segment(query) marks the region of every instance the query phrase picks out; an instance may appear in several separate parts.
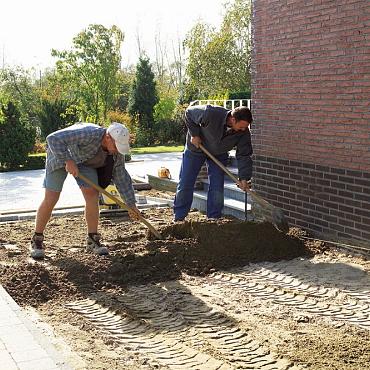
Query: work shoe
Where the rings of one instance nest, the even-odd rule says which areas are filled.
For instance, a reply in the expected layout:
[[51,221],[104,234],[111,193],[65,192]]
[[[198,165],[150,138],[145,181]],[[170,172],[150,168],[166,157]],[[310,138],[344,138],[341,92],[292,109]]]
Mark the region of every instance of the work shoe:
[[44,236],[42,235],[34,234],[31,241],[30,256],[35,259],[43,259],[45,256],[45,250],[43,240],[44,242]]
[[87,236],[87,245],[86,250],[100,256],[109,254],[109,251],[107,247],[100,243],[100,238],[101,238],[100,234],[91,234]]

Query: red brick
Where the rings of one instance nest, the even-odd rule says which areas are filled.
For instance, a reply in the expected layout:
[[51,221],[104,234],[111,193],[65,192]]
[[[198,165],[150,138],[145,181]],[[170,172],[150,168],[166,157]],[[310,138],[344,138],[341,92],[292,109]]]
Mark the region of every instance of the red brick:
[[[363,175],[363,179],[370,178],[370,154],[369,149],[370,123],[370,16],[368,0],[340,0],[332,1],[312,0],[253,0],[252,106],[255,122],[252,132],[255,155],[264,158],[255,174],[257,184],[261,175],[265,176],[260,190],[268,196],[267,186],[274,192],[274,182],[283,177],[285,197],[278,198],[289,212],[289,217],[298,225],[306,225],[314,231],[328,230],[319,216],[309,217],[298,203],[286,201],[286,197],[299,200],[294,194],[307,196],[322,202],[328,194],[319,190],[321,185],[333,196],[347,187],[358,201],[340,202],[340,198],[326,204],[328,215],[333,211],[343,211],[335,215],[343,226],[334,228],[338,235],[364,238],[364,223],[352,217],[362,211],[367,211],[369,203],[363,199],[365,190],[360,186],[352,187],[347,171]],[[277,159],[319,166],[324,175],[322,183],[311,183],[288,165],[282,172],[268,174],[266,163]],[[325,215],[324,208],[319,207],[324,219],[334,225],[334,220]],[[325,166],[338,172],[325,176]],[[331,185],[326,184],[327,179],[331,180]],[[368,215],[365,222],[368,228]]]

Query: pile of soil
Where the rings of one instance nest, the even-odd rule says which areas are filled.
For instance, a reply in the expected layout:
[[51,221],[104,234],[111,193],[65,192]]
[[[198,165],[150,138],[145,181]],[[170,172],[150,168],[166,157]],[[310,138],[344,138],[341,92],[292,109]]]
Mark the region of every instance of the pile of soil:
[[3,262],[14,263],[11,267],[0,267],[1,273],[0,282],[20,305],[35,305],[51,300],[69,300],[76,294],[84,295],[96,289],[123,289],[132,284],[152,283],[181,278],[182,273],[204,276],[217,270],[246,265],[251,262],[286,260],[312,253],[312,249],[301,240],[295,232],[284,234],[276,230],[271,224],[247,222],[228,218],[212,221],[206,220],[204,216],[196,212],[191,214],[185,222],[173,223],[171,209],[153,209],[146,212],[145,216],[163,235],[163,240],[149,240],[147,230],[144,225],[125,219],[106,219],[101,222],[101,229],[103,240],[111,250],[110,256],[99,257],[85,252],[85,228],[82,216],[64,217],[51,220],[45,234],[45,240],[47,257],[43,263],[29,264],[28,252],[29,240],[33,230],[33,222],[27,221],[3,225],[1,239],[17,245],[22,251],[21,255],[13,257],[2,256]]
[[16,266],[4,266],[2,269],[1,283],[12,297],[16,297],[16,301],[24,305],[37,306],[50,300],[55,299],[59,299],[60,296],[69,297],[78,297],[78,291],[65,277],[65,273],[59,270],[54,270],[48,269],[41,265],[22,263]]

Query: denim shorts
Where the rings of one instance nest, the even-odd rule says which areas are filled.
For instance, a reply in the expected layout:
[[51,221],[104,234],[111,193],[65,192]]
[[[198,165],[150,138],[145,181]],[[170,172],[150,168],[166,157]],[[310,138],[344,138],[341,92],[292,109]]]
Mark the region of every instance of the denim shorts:
[[[46,171],[43,183],[43,188],[57,192],[62,192],[63,185],[68,173],[66,172],[65,168],[60,168],[49,173]],[[98,182],[97,169],[93,168],[82,165],[78,165],[78,168],[81,173],[97,184]],[[85,183],[79,178],[75,178],[77,183],[79,187],[89,187],[89,185]]]

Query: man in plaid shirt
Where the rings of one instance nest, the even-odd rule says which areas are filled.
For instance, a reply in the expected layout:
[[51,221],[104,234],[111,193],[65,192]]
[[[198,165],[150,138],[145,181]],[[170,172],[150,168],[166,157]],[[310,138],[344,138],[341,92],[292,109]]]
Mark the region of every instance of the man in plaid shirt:
[[[31,243],[31,257],[37,259],[44,258],[45,253],[43,232],[51,216],[52,211],[58,200],[68,172],[75,177],[85,199],[85,217],[87,225],[87,250],[99,255],[105,255],[109,253],[108,248],[102,244],[98,233],[99,207],[98,203],[99,193],[78,178],[80,172],[96,183],[106,188],[112,179],[128,208],[129,215],[132,219],[139,220],[140,213],[136,206],[135,196],[130,175],[125,168],[124,155],[129,152],[129,133],[126,127],[119,123],[112,123],[107,129],[97,125],[88,123],[77,123],[69,127],[55,132],[47,136],[47,155],[45,176],[43,186],[45,190],[44,198],[37,212],[35,230]],[[100,181],[103,176],[104,186]]]

